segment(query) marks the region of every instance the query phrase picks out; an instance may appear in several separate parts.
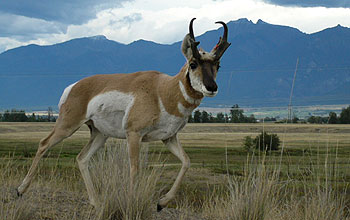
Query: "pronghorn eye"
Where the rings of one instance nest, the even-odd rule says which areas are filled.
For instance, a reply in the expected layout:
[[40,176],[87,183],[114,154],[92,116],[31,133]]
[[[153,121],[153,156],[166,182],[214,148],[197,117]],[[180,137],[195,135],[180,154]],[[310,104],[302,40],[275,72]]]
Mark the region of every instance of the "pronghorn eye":
[[192,70],[196,69],[198,65],[196,64],[198,63],[190,63],[190,67]]

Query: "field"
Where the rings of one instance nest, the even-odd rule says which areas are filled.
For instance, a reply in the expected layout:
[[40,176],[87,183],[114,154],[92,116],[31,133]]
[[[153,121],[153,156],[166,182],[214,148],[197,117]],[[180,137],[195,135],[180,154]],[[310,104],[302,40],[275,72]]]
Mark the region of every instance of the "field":
[[[214,216],[214,210],[223,210],[215,206],[222,203],[222,207],[230,203],[217,200],[219,195],[231,195],[235,192],[242,196],[241,192],[234,191],[247,184],[246,190],[253,179],[255,190],[258,185],[254,181],[258,179],[268,187],[270,182],[264,182],[266,176],[278,186],[283,185],[283,195],[284,205],[289,204],[287,208],[281,208],[281,203],[271,208],[274,218],[289,219],[285,216],[290,207],[297,206],[289,195],[293,192],[300,197],[309,198],[310,194],[325,195],[328,202],[322,205],[339,206],[340,220],[349,217],[347,208],[349,197],[347,189],[350,180],[350,125],[275,124],[271,123],[258,124],[188,124],[179,135],[182,144],[191,159],[191,167],[186,176],[176,199],[163,211],[154,215],[156,219],[220,219],[219,215]],[[54,124],[50,123],[0,123],[0,166],[1,170],[0,183],[4,198],[0,199],[0,216],[10,210],[17,210],[29,205],[26,209],[35,213],[30,213],[34,219],[94,219],[96,212],[88,203],[87,194],[75,160],[76,156],[88,140],[89,134],[88,128],[84,126],[72,136],[50,150],[40,164],[40,169],[37,176],[28,193],[23,196],[20,201],[24,203],[19,206],[14,194],[14,189],[24,177],[32,158],[35,154],[39,140],[47,135]],[[143,151],[147,153],[146,162],[151,167],[161,167],[162,175],[156,185],[163,195],[170,187],[181,165],[179,161],[159,142],[143,143]],[[247,152],[243,147],[243,140],[245,136],[254,137],[263,131],[279,134],[281,142],[280,151],[264,153],[259,151]],[[114,146],[120,142],[111,139],[107,145]],[[305,212],[302,219],[323,219],[321,218],[307,218]],[[276,192],[274,184],[268,190]],[[272,219],[259,217],[245,219]],[[286,212],[276,211],[276,207]],[[163,216],[176,216],[173,218],[167,218]],[[263,188],[259,193],[263,192],[268,188]],[[307,207],[303,207],[299,209],[305,211]]]

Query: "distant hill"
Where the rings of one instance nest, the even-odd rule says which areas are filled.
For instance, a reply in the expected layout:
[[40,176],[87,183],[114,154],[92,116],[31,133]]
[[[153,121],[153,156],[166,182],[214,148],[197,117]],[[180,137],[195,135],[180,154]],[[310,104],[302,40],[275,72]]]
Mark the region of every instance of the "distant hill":
[[[204,99],[202,106],[217,106],[238,104],[242,106],[287,106],[288,102],[297,58],[299,58],[299,63],[294,90],[293,103],[297,105],[322,104],[339,104],[350,103],[350,29],[339,25],[313,34],[305,34],[292,27],[268,24],[260,19],[256,24],[246,19],[228,22],[229,32],[229,40],[232,44],[223,57],[220,71],[218,77],[219,93],[217,97]],[[158,70],[174,76],[186,61],[180,51],[181,41],[170,45],[163,45],[148,41],[139,40],[127,45],[112,41],[103,36],[95,36],[70,40],[66,42],[48,46],[29,45],[9,50],[0,54],[0,109],[16,108],[31,109],[44,109],[49,106],[56,107],[63,89],[68,85],[84,77],[95,74],[132,72],[142,70]],[[204,49],[209,50],[216,44],[222,33],[221,29],[209,31],[197,37]]]

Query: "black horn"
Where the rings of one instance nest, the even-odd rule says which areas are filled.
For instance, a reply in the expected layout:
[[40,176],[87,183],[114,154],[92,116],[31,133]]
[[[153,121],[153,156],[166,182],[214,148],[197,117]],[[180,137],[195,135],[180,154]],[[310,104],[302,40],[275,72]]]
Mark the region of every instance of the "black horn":
[[223,22],[221,21],[215,22],[217,24],[222,24],[224,28],[223,40],[227,42],[228,33],[228,29],[227,25]]
[[214,54],[216,60],[219,60],[223,54],[226,50],[226,49],[232,44],[227,42],[228,34],[228,29],[227,25],[223,22],[221,21],[217,21],[219,22],[215,22],[215,23],[223,25],[224,29],[224,33],[222,37],[221,36],[218,43],[211,52],[212,53]]
[[195,39],[193,29],[193,21],[197,18],[192,18],[190,22],[189,29],[189,33],[191,38],[195,41]]
[[200,42],[196,42],[195,39],[193,29],[193,21],[197,18],[193,18],[190,22],[189,29],[189,34],[192,40],[191,41],[191,46],[193,57],[197,58],[195,59],[200,59],[200,55],[197,47],[198,46]]

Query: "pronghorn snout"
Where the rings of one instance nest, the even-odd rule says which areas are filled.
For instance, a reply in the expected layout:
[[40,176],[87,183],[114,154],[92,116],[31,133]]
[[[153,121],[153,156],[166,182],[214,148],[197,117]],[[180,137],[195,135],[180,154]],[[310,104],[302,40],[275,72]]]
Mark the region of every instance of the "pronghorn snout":
[[212,82],[206,85],[203,85],[202,90],[203,95],[208,97],[212,97],[216,96],[216,95],[218,91],[218,87],[215,81],[212,81]]
[[206,85],[206,88],[208,91],[214,93],[212,92],[217,92],[218,88],[217,84],[215,83],[217,82],[214,82],[208,85]]

